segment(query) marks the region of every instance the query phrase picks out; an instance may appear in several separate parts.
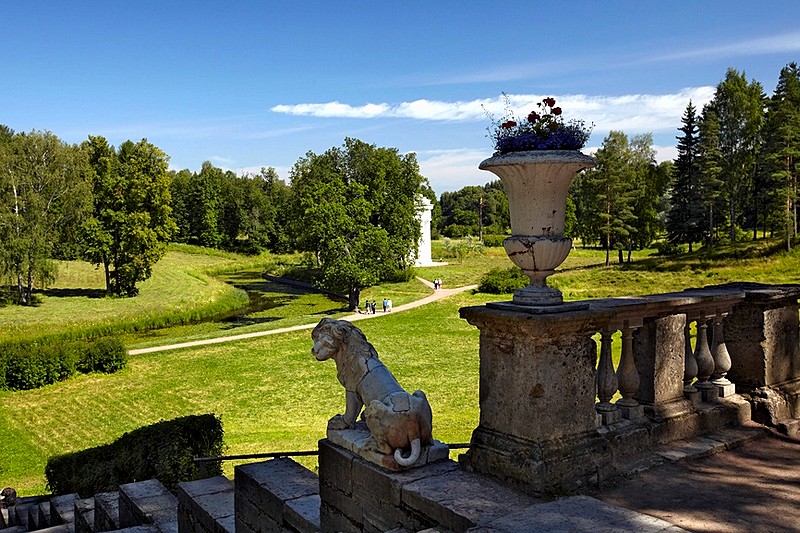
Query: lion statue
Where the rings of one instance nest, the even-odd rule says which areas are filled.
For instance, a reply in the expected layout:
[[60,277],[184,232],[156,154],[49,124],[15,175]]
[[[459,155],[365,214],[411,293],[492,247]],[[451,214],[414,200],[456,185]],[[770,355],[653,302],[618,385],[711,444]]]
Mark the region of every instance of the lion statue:
[[[311,351],[318,361],[332,359],[336,362],[338,380],[346,390],[346,406],[344,414],[337,414],[328,421],[328,429],[335,430],[353,428],[362,409],[365,405],[363,418],[372,436],[372,445],[377,452],[389,455],[393,453],[395,461],[401,466],[411,466],[419,459],[421,446],[432,443],[432,411],[425,395],[420,389],[409,395],[399,384],[393,375],[378,358],[377,352],[358,328],[346,321],[323,318],[311,333],[315,343]],[[409,454],[404,456],[403,452],[410,449]]]
[[16,490],[10,487],[6,487],[0,491],[0,503],[2,506],[2,508],[7,508],[15,506],[18,502]]

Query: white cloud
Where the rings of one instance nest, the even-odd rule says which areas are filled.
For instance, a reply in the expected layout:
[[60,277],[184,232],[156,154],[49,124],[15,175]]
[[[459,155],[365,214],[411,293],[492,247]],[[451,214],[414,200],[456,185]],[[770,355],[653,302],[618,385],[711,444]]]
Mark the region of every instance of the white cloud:
[[713,97],[714,88],[706,86],[684,89],[676,93],[664,94],[639,94],[612,96],[513,94],[490,99],[451,102],[423,99],[395,104],[386,103],[357,106],[335,102],[316,104],[279,105],[272,108],[273,112],[294,115],[328,118],[332,117],[369,119],[408,118],[419,120],[452,121],[474,121],[485,120],[487,112],[498,120],[505,116],[507,106],[519,116],[524,116],[530,111],[546,96],[554,96],[563,109],[565,119],[578,118],[601,125],[604,131],[615,129],[636,133],[675,129],[689,101],[699,109]]
[[360,106],[353,106],[336,101],[326,103],[316,104],[310,103],[306,104],[286,105],[278,105],[271,108],[271,111],[279,113],[294,115],[324,117],[363,118],[373,118],[384,116],[390,111],[391,107],[387,104],[368,104]]

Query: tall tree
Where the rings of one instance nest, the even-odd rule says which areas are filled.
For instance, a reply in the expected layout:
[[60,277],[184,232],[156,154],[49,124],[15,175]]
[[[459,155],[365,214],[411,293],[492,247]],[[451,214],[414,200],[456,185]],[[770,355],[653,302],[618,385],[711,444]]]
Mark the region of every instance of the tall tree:
[[291,175],[292,193],[293,232],[299,250],[314,252],[322,272],[321,283],[325,289],[348,292],[350,310],[358,306],[361,289],[406,272],[415,253],[420,231],[416,210],[416,199],[425,180],[420,174],[414,154],[400,155],[396,149],[380,148],[349,137],[341,148],[332,148],[320,155],[309,152],[294,165]]
[[622,250],[632,237],[635,219],[634,208],[637,193],[632,187],[635,171],[631,164],[630,150],[626,134],[620,131],[611,131],[595,155],[597,166],[586,174],[587,185],[599,207],[593,214],[599,218],[595,224],[600,230],[603,246],[606,251],[606,265],[610,265],[610,250],[618,249],[620,262],[622,262]]
[[755,81],[748,83],[744,73],[740,73],[734,69],[728,69],[725,80],[718,84],[711,104],[718,120],[718,128],[721,172],[720,177],[724,185],[723,189],[730,223],[729,234],[731,241],[736,241],[736,229],[744,224],[744,217],[754,190],[754,178],[756,170],[756,150],[760,141],[759,137],[764,115],[765,96],[760,84]]
[[87,259],[96,265],[104,265],[107,293],[119,296],[134,296],[139,293],[136,284],[149,278],[153,267],[166,252],[166,246],[176,227],[171,217],[170,196],[170,177],[167,171],[168,156],[145,139],[138,142],[126,141],[116,150],[102,137],[90,137],[83,145],[91,165],[90,174],[94,192],[94,214],[84,225]]
[[652,146],[653,142],[652,134],[646,133],[634,136],[630,139],[628,150],[628,164],[631,181],[629,185],[631,198],[633,203],[632,211],[633,217],[632,230],[627,242],[628,262],[630,262],[632,250],[646,248],[659,235],[663,233],[664,227],[660,214],[666,210],[666,195],[671,182],[670,169],[670,163],[655,165],[655,151]]
[[704,107],[699,124],[699,137],[698,156],[701,175],[700,191],[705,203],[705,240],[707,245],[713,246],[717,240],[719,229],[726,227],[727,221],[723,191],[723,183],[721,178],[722,168],[722,153],[720,149],[719,122],[717,114],[713,106],[708,104]]
[[0,269],[15,279],[19,303],[31,305],[34,283],[47,284],[55,277],[55,264],[52,260],[54,247],[59,236],[70,234],[68,228],[77,223],[90,206],[90,190],[85,179],[86,159],[77,147],[68,145],[49,132],[36,132],[15,134],[6,128],[0,136]]
[[787,249],[791,249],[792,243],[798,232],[797,200],[798,190],[798,167],[800,163],[800,72],[796,63],[792,62],[781,70],[776,88],[768,104],[764,128],[763,167],[764,190],[772,193],[763,200],[776,214],[781,213],[785,225]]
[[705,228],[705,204],[702,194],[701,173],[699,155],[699,125],[695,107],[690,100],[682,118],[681,134],[678,138],[677,157],[672,168],[672,177],[674,181],[671,192],[670,207],[667,217],[666,227],[671,241],[679,243],[687,243],[691,253],[693,242],[702,242]]
[[501,180],[495,180],[482,186],[467,186],[455,192],[445,192],[440,197],[441,215],[437,220],[439,233],[448,237],[478,236],[481,232],[492,234],[504,234],[510,226],[508,202]]

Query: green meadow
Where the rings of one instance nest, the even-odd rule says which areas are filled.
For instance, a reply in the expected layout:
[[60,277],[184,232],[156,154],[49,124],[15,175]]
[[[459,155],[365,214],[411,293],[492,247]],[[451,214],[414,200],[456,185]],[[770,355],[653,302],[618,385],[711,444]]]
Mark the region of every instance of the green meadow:
[[[0,391],[0,485],[13,486],[23,495],[45,493],[44,466],[49,456],[109,443],[126,432],[148,424],[188,414],[215,413],[222,417],[228,454],[315,449],[324,434],[327,418],[344,409],[344,396],[332,362],[318,363],[310,354],[310,331],[304,330],[221,344],[131,356],[128,368],[114,375],[81,375],[41,389],[20,392]],[[281,272],[281,266],[299,258],[266,256],[251,258],[182,246],[172,247],[135,299],[115,299],[102,297],[102,273],[84,263],[63,263],[56,285],[38,294],[39,304],[33,308],[0,307],[0,339],[111,333],[123,335],[128,349],[315,323],[321,318],[346,315],[343,301],[262,279],[264,270]],[[464,293],[404,312],[381,314],[357,323],[405,388],[425,390],[434,410],[434,437],[449,443],[468,441],[478,419],[478,331],[458,317],[460,307],[507,299],[511,296]],[[646,251],[634,255],[631,265],[604,267],[604,253],[578,247],[551,281],[570,299],[645,294],[737,281],[796,284],[800,278],[800,253],[771,253],[766,241],[667,259],[650,256]],[[419,277],[443,279],[445,288],[475,284],[490,268],[512,266],[501,249],[491,248],[447,265],[417,269]],[[395,306],[429,295],[431,290],[417,280],[365,289],[361,300],[391,297]],[[225,462],[225,473],[232,476],[235,462]],[[302,461],[313,469],[316,462],[313,456]]]

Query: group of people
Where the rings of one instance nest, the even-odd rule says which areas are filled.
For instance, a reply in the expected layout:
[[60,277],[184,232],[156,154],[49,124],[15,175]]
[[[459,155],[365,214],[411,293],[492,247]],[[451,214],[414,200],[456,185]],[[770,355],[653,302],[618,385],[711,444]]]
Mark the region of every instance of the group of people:
[[442,286],[442,281],[440,278],[436,278],[433,282],[434,288],[436,290],[440,289]]
[[[365,302],[365,309],[364,314],[375,314],[377,305],[375,300],[371,301],[367,300]],[[382,303],[383,305],[383,312],[392,312],[392,299],[384,298]],[[358,314],[363,312],[357,309]]]

